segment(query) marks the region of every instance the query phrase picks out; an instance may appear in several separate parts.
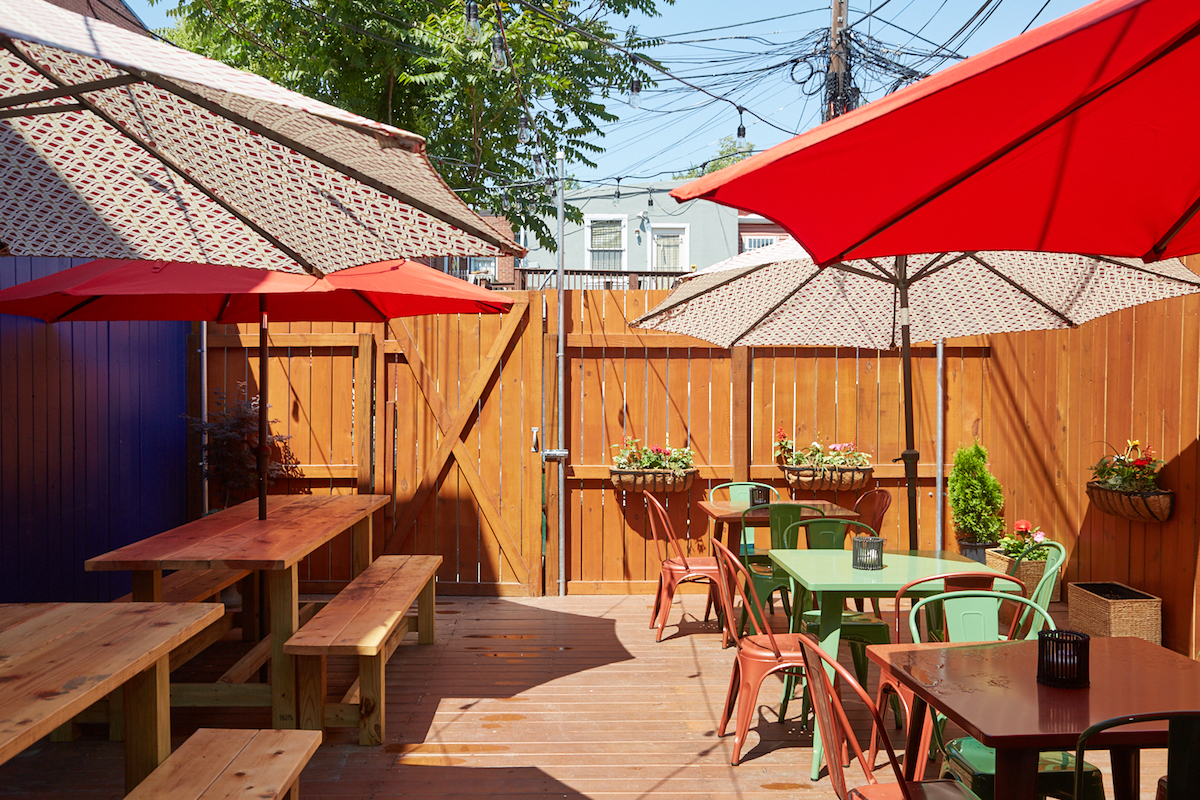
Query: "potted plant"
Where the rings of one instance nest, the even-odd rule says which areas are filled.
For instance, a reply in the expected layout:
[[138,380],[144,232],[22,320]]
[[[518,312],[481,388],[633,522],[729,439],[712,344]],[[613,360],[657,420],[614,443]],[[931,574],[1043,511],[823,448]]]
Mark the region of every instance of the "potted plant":
[[661,492],[687,491],[693,484],[699,470],[694,467],[694,452],[689,448],[669,448],[658,445],[640,447],[636,438],[626,436],[620,444],[611,446],[617,450],[610,471],[611,480],[615,488],[627,491],[647,490]]
[[1157,487],[1157,472],[1164,462],[1155,458],[1153,449],[1149,446],[1142,448],[1139,440],[1128,440],[1125,451],[1103,456],[1091,469],[1094,479],[1086,484],[1087,494],[1097,508],[1105,513],[1140,521],[1167,521],[1173,509],[1173,491]]
[[[986,551],[986,565],[1006,574],[1012,574],[1018,579],[1024,582],[1030,591],[1038,584],[1044,574],[1048,552],[1046,548],[1040,548],[1033,551],[1022,560],[1013,574],[1012,569],[1019,556],[1032,546],[1046,540],[1047,536],[1027,519],[1020,519],[1015,523],[1013,532],[1005,535],[1000,541],[997,547]],[[1059,601],[1061,588],[1061,573],[1056,580],[1050,596],[1051,603]]]
[[972,446],[959,448],[955,453],[952,467],[947,483],[948,495],[960,553],[980,563],[986,563],[985,551],[997,546],[1002,528],[1000,513],[1003,506],[1003,493],[999,482],[989,471],[987,465],[988,454],[984,448],[976,441]]
[[774,454],[790,485],[794,487],[816,491],[825,490],[856,490],[866,485],[874,474],[868,453],[858,451],[854,442],[836,443],[822,446],[819,435],[808,447],[796,449],[793,441],[788,438],[781,427],[777,432],[774,447]]

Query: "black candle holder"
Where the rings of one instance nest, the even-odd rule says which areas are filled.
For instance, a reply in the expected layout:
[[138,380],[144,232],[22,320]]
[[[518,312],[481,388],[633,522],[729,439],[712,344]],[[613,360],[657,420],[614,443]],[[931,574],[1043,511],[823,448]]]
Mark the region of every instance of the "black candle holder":
[[771,493],[769,488],[765,486],[753,486],[750,491],[751,505],[760,505],[769,503]]
[[1041,630],[1038,635],[1038,664],[1037,681],[1045,685],[1062,688],[1085,688],[1089,686],[1089,644],[1090,638],[1087,634],[1068,630]]
[[852,567],[856,569],[871,570],[878,570],[883,568],[883,537],[860,535],[854,537],[852,541]]

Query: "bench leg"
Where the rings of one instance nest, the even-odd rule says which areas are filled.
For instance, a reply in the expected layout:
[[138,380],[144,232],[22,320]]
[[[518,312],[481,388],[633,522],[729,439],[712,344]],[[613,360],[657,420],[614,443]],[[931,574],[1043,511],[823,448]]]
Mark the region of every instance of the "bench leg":
[[286,800],[300,800],[300,796],[299,781],[297,780],[289,789],[286,795]]
[[431,644],[435,642],[435,579],[432,575],[418,596],[418,644]]
[[125,741],[125,722],[124,687],[119,687],[108,694],[108,715],[109,741]]
[[359,724],[361,745],[382,745],[385,734],[384,714],[385,700],[385,668],[386,660],[384,652],[374,656],[359,656],[360,694],[360,717]]
[[325,702],[327,694],[326,657],[322,655],[299,655],[295,657],[296,667],[298,724],[298,728],[309,730],[323,730],[324,724]]
[[125,773],[126,793],[130,792],[170,755],[170,711],[169,656],[164,656],[149,668],[129,679],[124,686],[124,708],[126,723],[125,752]]

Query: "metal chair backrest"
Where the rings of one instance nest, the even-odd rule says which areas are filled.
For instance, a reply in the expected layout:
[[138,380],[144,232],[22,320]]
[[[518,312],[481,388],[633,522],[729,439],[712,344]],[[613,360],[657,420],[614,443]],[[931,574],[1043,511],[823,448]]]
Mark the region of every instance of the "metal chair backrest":
[[814,513],[819,517],[822,512],[818,507],[794,503],[775,503],[770,505],[769,513],[770,519],[771,545],[772,549],[796,549],[799,538],[791,538],[791,545],[787,544],[787,532],[793,525],[797,525],[802,522],[806,511]]
[[655,536],[656,546],[661,561],[667,561],[671,557],[670,552],[674,551],[674,557],[681,561],[685,569],[690,569],[687,559],[686,550],[680,543],[671,523],[665,507],[648,490],[643,490],[650,513],[651,528]]
[[[1026,594],[1026,584],[1017,578],[990,571],[965,571],[939,574],[916,579],[904,585],[895,595],[896,623],[895,642],[902,641],[901,616],[899,612],[901,602],[914,587],[933,582],[943,581],[943,593],[973,590],[995,591],[997,581],[1013,584],[1020,588],[1022,597]],[[910,626],[914,618],[910,611]],[[1014,615],[1014,629],[1017,616]],[[914,638],[914,642],[919,640]]]
[[846,519],[820,517],[801,520],[801,526],[805,534],[808,549],[844,549],[845,541],[851,521]]
[[857,518],[876,531],[882,530],[883,519],[892,502],[892,495],[885,489],[874,489],[861,494],[855,502],[853,510],[860,516]]
[[1027,559],[1035,552],[1041,550],[1047,550],[1046,566],[1042,577],[1029,597],[1040,606],[1047,608],[1059,572],[1065,562],[1066,556],[1066,549],[1062,544],[1048,539],[1027,548],[1018,556],[1009,572],[1014,575],[1022,561]]
[[909,624],[914,643],[921,640],[917,623],[918,611],[930,603],[942,603],[945,620],[946,642],[996,642],[999,638],[999,608],[1004,601],[1028,607],[1035,616],[1026,639],[1032,639],[1043,626],[1051,630],[1056,630],[1055,622],[1046,611],[1027,598],[1001,592],[978,590],[963,591],[942,593],[923,598],[915,603],[910,612]]
[[726,604],[724,618],[728,633],[734,641],[740,640],[740,634],[732,606],[732,601],[735,590],[740,595],[745,608],[751,611],[749,617],[753,624],[756,634],[765,635],[776,658],[782,657],[778,642],[769,627],[758,621],[766,619],[749,571],[739,558],[722,543],[714,540],[713,544],[717,559],[726,577],[724,597]]
[[729,492],[729,502],[744,503],[751,503],[751,489],[757,487],[769,489],[774,500],[779,500],[779,493],[776,488],[768,484],[757,482],[726,482],[713,487],[709,491],[709,501],[716,500],[716,494],[723,489]]
[[[1074,797],[1081,797],[1081,787],[1083,783],[1084,757],[1087,740],[1095,734],[1113,727],[1129,724],[1152,721],[1194,719],[1200,717],[1200,709],[1165,713],[1141,713],[1125,715],[1100,722],[1091,726],[1082,732],[1077,740],[1074,785]],[[1171,791],[1170,778],[1172,766],[1178,764],[1181,769],[1195,770],[1195,753],[1190,750],[1193,744],[1180,735],[1173,725],[1169,727],[1168,738],[1167,800],[1175,800],[1183,795],[1177,792],[1174,797]]]
[[838,753],[840,742],[846,741],[864,772],[868,783],[877,784],[873,769],[856,738],[828,670],[832,670],[843,690],[849,688],[868,711],[885,749],[901,793],[905,800],[912,800],[913,795],[905,781],[882,718],[876,705],[852,673],[822,650],[816,639],[808,634],[800,634],[798,638],[802,649],[812,702],[825,751],[830,778],[836,794],[840,798],[847,797],[847,786],[842,764]]

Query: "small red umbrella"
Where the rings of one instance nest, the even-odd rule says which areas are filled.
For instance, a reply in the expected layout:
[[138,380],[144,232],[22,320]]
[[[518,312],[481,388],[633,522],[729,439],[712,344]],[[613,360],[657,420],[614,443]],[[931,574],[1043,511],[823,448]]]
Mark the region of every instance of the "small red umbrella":
[[1100,0],[755,156],[677,188],[671,194],[679,200],[702,198],[761,214],[786,226],[821,266],[852,259],[950,251],[1013,250],[1104,254],[1153,260],[1200,252],[1200,149],[1195,143],[1200,125],[1200,94],[1185,88],[1200,78],[1200,4],[1193,0]]
[[259,470],[259,518],[266,519],[267,427],[267,316],[277,321],[384,322],[392,318],[437,313],[503,313],[511,307],[511,299],[411,261],[389,261],[348,268],[321,278],[300,274],[238,267],[177,262],[104,259],[87,263],[0,291],[0,312],[35,317],[48,322],[133,320],[182,321],[201,320],[220,323],[260,322],[260,382],[258,466]]

